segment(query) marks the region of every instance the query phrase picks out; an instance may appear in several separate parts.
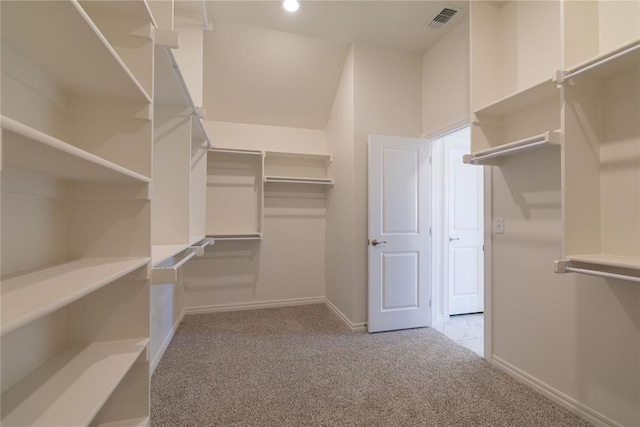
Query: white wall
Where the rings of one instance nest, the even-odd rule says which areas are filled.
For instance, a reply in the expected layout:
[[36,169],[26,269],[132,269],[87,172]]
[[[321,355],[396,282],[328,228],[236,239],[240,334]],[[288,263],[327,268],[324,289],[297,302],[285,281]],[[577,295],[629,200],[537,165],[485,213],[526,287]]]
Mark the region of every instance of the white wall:
[[353,256],[354,252],[354,203],[353,194],[354,190],[353,155],[354,127],[354,70],[353,49],[351,49],[346,59],[340,83],[334,101],[327,127],[327,143],[329,152],[333,154],[333,161],[330,167],[330,174],[336,181],[337,185],[332,189],[327,208],[327,221],[325,250],[326,270],[325,296],[335,307],[349,319],[353,319],[353,304],[351,290],[354,272]]
[[457,126],[469,120],[470,106],[469,102],[470,92],[469,65],[469,22],[460,22],[451,32],[441,39],[422,56],[422,134],[426,136],[432,136]]
[[[264,208],[263,237],[262,241],[219,241],[207,249],[203,257],[192,259],[186,266],[184,299],[186,311],[199,310],[204,311],[246,306],[288,302],[312,302],[324,297],[325,272],[324,267],[325,218],[327,198],[325,189],[319,186],[267,185],[265,189]],[[287,151],[307,153],[326,153],[326,135],[324,131],[235,123],[205,121],[205,126],[215,146],[229,148]]]
[[354,96],[354,209],[354,275],[351,289],[353,301],[352,323],[366,322],[367,314],[367,203],[367,150],[369,134],[383,134],[399,136],[416,137],[421,135],[422,106],[421,95],[421,56],[417,54],[360,44],[353,46],[355,91]]

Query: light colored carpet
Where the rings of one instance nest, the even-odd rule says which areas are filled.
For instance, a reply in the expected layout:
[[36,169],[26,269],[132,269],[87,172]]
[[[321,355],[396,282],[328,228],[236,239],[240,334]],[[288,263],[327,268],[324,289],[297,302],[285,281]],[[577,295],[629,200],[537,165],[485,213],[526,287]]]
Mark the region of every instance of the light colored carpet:
[[541,395],[494,368],[474,353],[460,346],[431,328],[426,328],[376,334],[352,333],[322,304],[295,307],[186,316],[152,378],[151,389],[151,426],[524,426],[586,426],[590,425]]

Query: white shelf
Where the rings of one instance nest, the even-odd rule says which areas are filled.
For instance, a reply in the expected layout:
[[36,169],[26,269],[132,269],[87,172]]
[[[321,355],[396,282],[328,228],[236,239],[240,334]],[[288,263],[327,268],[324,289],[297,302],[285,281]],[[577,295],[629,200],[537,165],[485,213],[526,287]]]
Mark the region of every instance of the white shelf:
[[148,339],[118,341],[94,343],[82,348],[69,349],[57,355],[37,368],[20,381],[2,394],[3,426],[33,425],[44,426],[85,426],[89,424],[142,353],[146,350]]
[[560,92],[555,81],[550,78],[537,84],[518,92],[505,97],[497,101],[483,107],[475,111],[476,116],[503,116],[546,101],[556,98],[560,101]]
[[257,150],[232,149],[223,148],[219,148],[215,147],[217,148],[210,148],[208,151],[211,153],[232,154],[249,155],[258,155],[262,156],[264,152]]
[[144,418],[136,418],[130,419],[111,422],[101,423],[96,425],[96,427],[148,427],[150,424],[150,420],[149,416]]
[[86,1],[87,1],[93,5],[125,15],[135,16],[153,24],[154,27],[158,27],[156,23],[148,4],[146,0],[128,0],[124,1],[120,0],[119,1],[105,0],[106,1],[98,0],[80,0],[81,5]]
[[497,165],[501,164],[505,157],[523,153],[534,149],[538,152],[545,150],[552,150],[559,153],[560,147],[560,129],[531,137],[476,152],[468,155],[464,155],[463,159],[464,163],[478,165]]
[[215,241],[230,241],[253,240],[262,240],[262,233],[241,233],[237,234],[217,234],[207,235],[207,237],[215,239]]
[[640,258],[636,257],[628,257],[606,254],[586,254],[582,255],[567,255],[565,260],[570,261],[611,267],[622,268],[640,270]]
[[601,78],[613,75],[627,68],[640,65],[640,40],[636,40],[616,49],[597,56],[586,61],[571,68],[565,72],[563,78],[569,80],[576,76],[580,75]]
[[214,244],[216,239],[212,238],[206,238],[206,237],[196,242],[191,244],[191,248],[195,251],[195,255],[199,257],[204,255],[205,249],[206,247]]
[[157,266],[162,263],[179,253],[187,249],[190,245],[186,243],[184,244],[160,245],[153,245],[151,252],[151,263],[153,267]]
[[2,34],[3,42],[68,90],[75,93],[91,94],[111,98],[120,98],[150,103],[151,98],[79,4],[74,0],[49,2],[15,1],[2,3]]
[[334,179],[322,178],[294,177],[272,176],[265,176],[264,181],[266,183],[278,183],[301,184],[307,184],[326,185],[330,186],[334,185]]
[[1,290],[2,297],[1,326],[2,335],[12,331],[34,320],[44,316],[144,266],[149,262],[149,258],[107,258],[97,259],[87,258],[39,270],[2,281]]
[[320,160],[324,161],[328,163],[332,161],[332,156],[328,154],[297,153],[290,152],[270,151],[265,151],[265,157],[268,158],[296,159],[301,160]]
[[3,134],[3,168],[9,168],[25,170],[65,179],[88,181],[113,181],[149,183],[150,178],[129,170],[123,167],[50,136],[5,116],[0,117]]

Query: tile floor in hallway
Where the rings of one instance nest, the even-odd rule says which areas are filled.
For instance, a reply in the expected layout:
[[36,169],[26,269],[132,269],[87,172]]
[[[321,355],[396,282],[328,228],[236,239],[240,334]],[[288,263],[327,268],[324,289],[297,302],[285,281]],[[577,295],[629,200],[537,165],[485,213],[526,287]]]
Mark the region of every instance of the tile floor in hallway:
[[459,344],[473,351],[481,356],[484,355],[484,313],[476,313],[470,314],[450,316],[449,320],[441,324],[433,326],[434,328]]

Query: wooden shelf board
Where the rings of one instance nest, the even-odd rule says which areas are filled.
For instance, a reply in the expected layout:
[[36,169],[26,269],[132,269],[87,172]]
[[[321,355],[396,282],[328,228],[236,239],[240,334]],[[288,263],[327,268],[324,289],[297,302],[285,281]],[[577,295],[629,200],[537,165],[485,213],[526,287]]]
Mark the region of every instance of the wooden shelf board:
[[40,366],[2,394],[3,426],[33,425],[50,426],[76,426],[89,424],[148,345],[148,339],[129,340],[94,343],[82,348],[72,348],[62,352]]
[[152,99],[77,2],[68,0],[52,2],[12,1],[2,3],[2,41],[13,50],[71,92],[150,103]]
[[483,116],[503,116],[523,109],[536,104],[556,98],[560,101],[560,91],[557,87],[557,83],[550,78],[516,93],[506,96],[501,99],[475,111],[475,115],[480,118]]
[[96,426],[98,427],[148,427],[150,424],[150,417],[144,417],[142,418],[135,418],[117,421],[101,423]]
[[183,244],[154,245],[153,244],[151,252],[152,253],[151,260],[152,267],[157,266],[162,263],[179,253],[190,247],[190,243],[185,243]]
[[583,254],[579,255],[566,255],[566,260],[570,261],[614,267],[630,269],[640,270],[640,257],[629,257],[606,254]]
[[303,184],[309,184],[330,185],[334,185],[334,179],[322,178],[296,177],[270,176],[265,176],[265,183],[280,183]]
[[[640,39],[626,44],[616,49],[606,52],[577,65],[572,67],[565,74],[571,74],[585,70],[580,75],[600,78],[607,77],[634,66],[640,66]],[[609,61],[606,60],[615,56],[617,56]],[[587,70],[588,67],[594,67]]]
[[560,129],[531,137],[476,152],[464,156],[464,162],[469,164],[480,165],[500,165],[506,157],[534,150],[539,153],[546,150],[559,152],[560,148]]
[[1,289],[2,299],[1,305],[2,309],[1,314],[2,323],[1,330],[3,335],[52,312],[144,266],[149,262],[149,258],[87,258],[59,265],[53,266],[13,277],[2,281]]
[[85,181],[104,181],[150,183],[150,178],[137,173],[36,130],[5,116],[0,117],[3,134],[3,167],[29,171],[65,179]]

